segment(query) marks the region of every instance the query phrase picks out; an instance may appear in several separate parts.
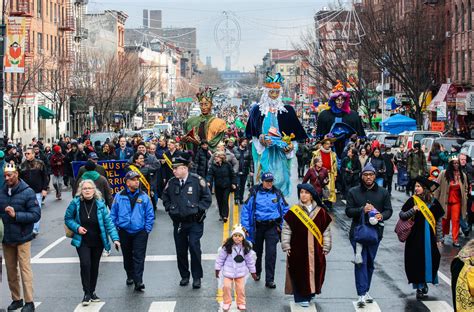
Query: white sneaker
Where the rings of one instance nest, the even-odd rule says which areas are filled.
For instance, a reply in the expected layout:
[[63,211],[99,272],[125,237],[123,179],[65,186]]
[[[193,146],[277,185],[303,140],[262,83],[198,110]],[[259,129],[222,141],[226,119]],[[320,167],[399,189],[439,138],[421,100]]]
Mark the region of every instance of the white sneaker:
[[354,260],[350,261],[353,263],[359,265],[363,263],[363,259],[361,254],[358,253],[354,255]]
[[373,303],[374,301],[374,299],[370,296],[371,295],[367,292],[364,297],[364,301],[367,303]]
[[360,308],[364,308],[366,304],[365,301],[364,296],[359,296],[359,298],[357,302],[357,307]]
[[104,250],[102,256],[107,257],[110,255],[110,251],[108,251]]

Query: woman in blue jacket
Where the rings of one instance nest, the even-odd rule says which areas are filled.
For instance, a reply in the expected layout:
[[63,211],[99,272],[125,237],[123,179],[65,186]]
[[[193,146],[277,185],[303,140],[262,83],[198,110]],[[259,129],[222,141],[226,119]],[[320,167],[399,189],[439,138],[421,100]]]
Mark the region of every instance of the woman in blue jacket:
[[99,303],[100,299],[95,292],[95,288],[97,283],[99,264],[103,249],[110,251],[111,247],[108,236],[110,236],[117,250],[120,248],[119,236],[113,224],[101,193],[97,190],[93,181],[87,179],[82,181],[79,185],[76,197],[72,200],[67,209],[64,218],[66,226],[74,233],[72,239],[71,244],[76,247],[80,260],[81,278],[84,294],[82,305],[87,306],[91,301]]

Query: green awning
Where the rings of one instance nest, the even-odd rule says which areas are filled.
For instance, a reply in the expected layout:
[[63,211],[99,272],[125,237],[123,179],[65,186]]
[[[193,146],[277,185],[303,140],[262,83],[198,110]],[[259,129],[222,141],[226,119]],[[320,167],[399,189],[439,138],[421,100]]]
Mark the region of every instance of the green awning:
[[179,103],[193,102],[194,101],[193,98],[189,97],[185,97],[187,98],[180,98],[176,99],[176,102]]
[[162,104],[166,105],[170,105],[173,103],[171,101],[167,101]]
[[48,108],[48,107],[41,105],[39,105],[38,108],[39,118],[44,119],[54,119],[55,117],[55,112]]

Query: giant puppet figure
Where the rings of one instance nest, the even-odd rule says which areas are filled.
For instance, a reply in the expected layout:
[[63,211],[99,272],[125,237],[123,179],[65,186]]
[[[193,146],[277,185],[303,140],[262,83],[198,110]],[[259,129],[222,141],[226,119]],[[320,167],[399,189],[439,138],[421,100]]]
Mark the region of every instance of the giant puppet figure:
[[187,148],[196,152],[198,147],[202,141],[207,141],[210,149],[215,151],[215,148],[222,139],[227,128],[225,121],[212,115],[213,96],[217,90],[209,87],[204,88],[206,89],[201,89],[196,95],[200,105],[201,115],[192,117],[186,120],[183,127],[186,134],[182,139],[183,142],[187,143]]
[[279,73],[274,77],[268,76],[264,85],[263,92],[259,103],[255,105],[251,108],[245,133],[247,138],[252,139],[252,151],[254,162],[255,173],[254,177],[255,183],[260,183],[261,175],[266,172],[272,172],[275,178],[274,185],[281,190],[284,195],[289,195],[290,191],[290,182],[291,160],[294,158],[297,145],[296,141],[307,139],[307,135],[302,126],[292,106],[283,104],[281,94],[281,86],[283,79]]
[[317,119],[317,135],[319,139],[323,139],[327,135],[331,133],[337,141],[334,142],[334,146],[337,156],[340,158],[344,148],[347,139],[353,134],[357,134],[358,137],[365,137],[365,133],[361,119],[357,112],[350,109],[350,94],[346,92],[341,81],[338,80],[338,84],[332,89],[332,93],[330,95],[329,103],[330,109],[320,112]]

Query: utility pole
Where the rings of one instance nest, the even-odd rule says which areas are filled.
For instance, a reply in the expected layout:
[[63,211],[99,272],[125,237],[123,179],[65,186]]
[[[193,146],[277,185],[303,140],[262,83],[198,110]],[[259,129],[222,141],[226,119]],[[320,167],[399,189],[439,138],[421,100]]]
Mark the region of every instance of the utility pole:
[[5,43],[5,31],[6,27],[5,22],[5,0],[2,0],[1,16],[0,33],[0,147],[3,147],[4,143],[3,139],[5,134],[4,125],[4,65]]

